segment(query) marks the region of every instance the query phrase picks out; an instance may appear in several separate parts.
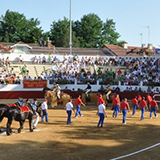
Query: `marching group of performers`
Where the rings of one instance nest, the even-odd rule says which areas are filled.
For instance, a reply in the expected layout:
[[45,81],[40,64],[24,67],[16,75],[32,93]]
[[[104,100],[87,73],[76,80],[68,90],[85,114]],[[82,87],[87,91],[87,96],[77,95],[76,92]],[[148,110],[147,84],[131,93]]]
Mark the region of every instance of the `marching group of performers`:
[[[153,98],[148,94],[146,98],[141,96],[141,95],[136,96],[131,100],[131,104],[133,108],[133,110],[132,115],[134,116],[136,112],[136,110],[138,107],[141,111],[141,115],[140,120],[143,120],[144,118],[145,108],[146,110],[147,106],[150,112],[150,119],[152,119],[152,112],[154,113],[155,117],[158,117],[157,113],[158,107],[158,105],[155,99]],[[127,100],[127,98],[123,98],[125,99],[121,102],[120,101],[119,95],[115,93],[115,94],[112,101],[113,109],[113,117],[117,118],[119,112],[120,113],[122,110],[123,117],[122,124],[126,124],[126,120],[127,112],[130,111],[130,106]],[[99,94],[98,103],[98,108],[101,108],[102,106],[103,105],[103,112],[102,112],[102,109],[101,110],[101,112],[103,115],[100,114],[100,119],[98,123],[98,127],[100,123],[102,128],[103,127],[103,123],[105,115],[106,115],[105,110],[104,101],[101,94]]]
[[[136,96],[131,100],[131,104],[133,108],[133,112],[132,113],[133,117],[136,113],[136,109],[139,108],[141,111],[141,115],[140,120],[143,120],[144,118],[145,108],[146,110],[147,106],[150,112],[150,120],[152,117],[152,112],[154,113],[155,117],[158,117],[157,113],[158,107],[156,100],[153,98],[148,94],[146,98],[141,96],[141,95]],[[112,99],[113,111],[113,117],[116,118],[118,117],[118,113],[122,112],[123,115],[122,124],[126,124],[126,120],[127,112],[130,111],[130,106],[126,97],[120,103],[120,100],[119,95],[115,93]],[[72,111],[76,112],[75,113],[75,118],[78,118],[78,115],[83,116],[83,115],[81,112],[80,106],[82,105],[85,106],[81,99],[81,95],[78,95],[78,96],[75,100],[76,111],[75,111],[73,106],[72,99],[69,99],[69,100],[65,107],[66,107],[66,111],[68,115],[67,118],[67,124],[69,124],[71,123],[71,119]],[[101,93],[98,93],[98,101],[97,99],[98,110],[97,115],[99,116],[99,120],[97,126],[98,127],[103,127],[103,125],[105,117],[107,117],[105,104],[105,100],[103,98]],[[48,110],[47,99],[44,99],[44,101],[41,105],[42,113],[41,122],[44,122],[44,116],[47,123],[48,121]],[[36,114],[33,119],[33,128],[36,128],[37,125],[39,120],[39,116],[37,112],[36,111],[37,101],[38,100],[34,99],[31,101],[31,105]],[[60,98],[60,91],[61,89],[59,85],[58,84],[54,84],[53,88],[52,88],[55,93],[56,91],[57,97],[59,100]],[[86,96],[90,96],[88,95],[91,90],[91,86],[88,82],[85,90]],[[107,93],[106,91],[107,98],[108,100],[108,97],[111,92],[110,86],[107,86]],[[23,107],[24,103],[23,99],[19,98],[18,101],[19,105]]]
[[[136,109],[139,108],[141,111],[141,115],[140,120],[143,120],[144,118],[144,114],[146,109],[148,108],[150,112],[150,119],[152,119],[152,112],[154,113],[155,117],[158,117],[157,113],[158,107],[158,105],[155,99],[153,98],[148,94],[146,98],[141,96],[141,95],[136,96],[131,100],[131,104],[133,109],[132,113],[133,117],[136,113]],[[120,103],[120,100],[119,95],[115,93],[112,100],[113,110],[113,117],[116,118],[118,117],[118,113],[122,112],[123,115],[122,124],[126,124],[126,122],[127,112],[130,111],[130,106],[126,97]],[[99,120],[97,126],[102,128],[103,126],[104,120],[106,116],[107,118],[105,103],[104,98],[103,100],[102,95],[100,92],[98,95],[97,106],[98,104],[98,110],[97,115],[99,116]],[[72,99],[69,99],[69,101],[66,105],[66,109],[68,116],[67,120],[67,124],[69,124],[71,123],[71,119],[72,109],[75,113],[72,102]],[[79,95],[77,99],[76,97],[75,103],[76,107],[76,111],[75,118],[77,118],[78,114],[81,116],[82,116],[82,114],[80,110],[80,107],[81,103],[84,107],[86,105],[80,100],[81,96]]]

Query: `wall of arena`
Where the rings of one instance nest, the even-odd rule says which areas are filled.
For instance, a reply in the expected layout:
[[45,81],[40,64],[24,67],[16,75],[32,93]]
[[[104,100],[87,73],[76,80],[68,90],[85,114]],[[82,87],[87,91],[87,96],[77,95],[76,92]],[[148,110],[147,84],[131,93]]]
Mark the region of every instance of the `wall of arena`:
[[[17,99],[18,97],[27,98],[44,98],[44,95],[43,88],[28,88],[24,87],[23,81],[21,81],[21,84],[1,84],[0,87],[0,99]],[[112,85],[111,88],[113,91],[114,92],[121,93],[121,98],[127,97],[125,98],[131,99],[140,92],[136,91],[129,92],[131,91],[125,91],[126,87],[133,87],[131,88],[138,87],[138,88],[140,87],[142,91],[141,93],[142,95],[146,95],[147,93],[147,86],[142,86],[142,84],[139,86],[131,86],[121,85],[120,83],[117,85]],[[61,88],[63,92],[70,94],[73,97],[71,98],[76,98],[77,96],[77,91],[79,88],[84,90],[85,89],[87,85],[85,84],[77,84],[76,82],[73,84],[66,84],[60,85]],[[91,85],[92,87],[92,91],[97,93],[101,86],[99,83],[99,81],[97,81],[97,84]],[[53,85],[48,83],[50,82],[48,80],[47,82],[47,86],[48,88],[52,88]],[[120,92],[113,90],[117,87],[121,88],[120,89]],[[105,89],[107,87],[103,85]],[[160,90],[160,87],[159,88]]]

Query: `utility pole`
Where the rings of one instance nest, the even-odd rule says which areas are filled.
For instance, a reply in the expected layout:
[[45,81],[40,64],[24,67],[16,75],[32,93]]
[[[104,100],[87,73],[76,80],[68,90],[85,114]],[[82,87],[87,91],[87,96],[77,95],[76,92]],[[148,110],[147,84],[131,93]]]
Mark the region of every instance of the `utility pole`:
[[148,45],[150,42],[150,26],[145,26],[143,27],[148,29]]
[[71,0],[70,1],[70,38],[68,39],[70,39],[69,43],[70,49],[70,55],[72,55],[72,17],[71,12],[72,14],[71,5],[72,5]]

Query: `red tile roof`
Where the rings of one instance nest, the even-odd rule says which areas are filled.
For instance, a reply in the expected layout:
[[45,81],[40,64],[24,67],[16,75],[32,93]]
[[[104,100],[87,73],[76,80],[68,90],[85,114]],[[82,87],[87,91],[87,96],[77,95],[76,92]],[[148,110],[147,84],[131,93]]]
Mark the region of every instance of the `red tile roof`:
[[107,48],[113,53],[117,56],[126,56],[126,51],[123,47],[116,45],[108,45],[106,44],[102,46]]

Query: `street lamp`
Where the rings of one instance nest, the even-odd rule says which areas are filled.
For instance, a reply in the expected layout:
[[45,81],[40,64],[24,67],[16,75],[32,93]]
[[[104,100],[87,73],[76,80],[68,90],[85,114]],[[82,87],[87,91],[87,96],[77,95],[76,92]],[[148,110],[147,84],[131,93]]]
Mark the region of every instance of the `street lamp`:
[[145,26],[143,27],[148,29],[148,45],[150,42],[150,26]]
[[72,22],[71,18],[72,20],[71,13],[71,0],[70,1],[70,40],[69,44],[70,48],[70,55],[72,55]]
[[141,36],[141,48],[142,46],[143,38],[143,34],[142,33],[138,34]]

